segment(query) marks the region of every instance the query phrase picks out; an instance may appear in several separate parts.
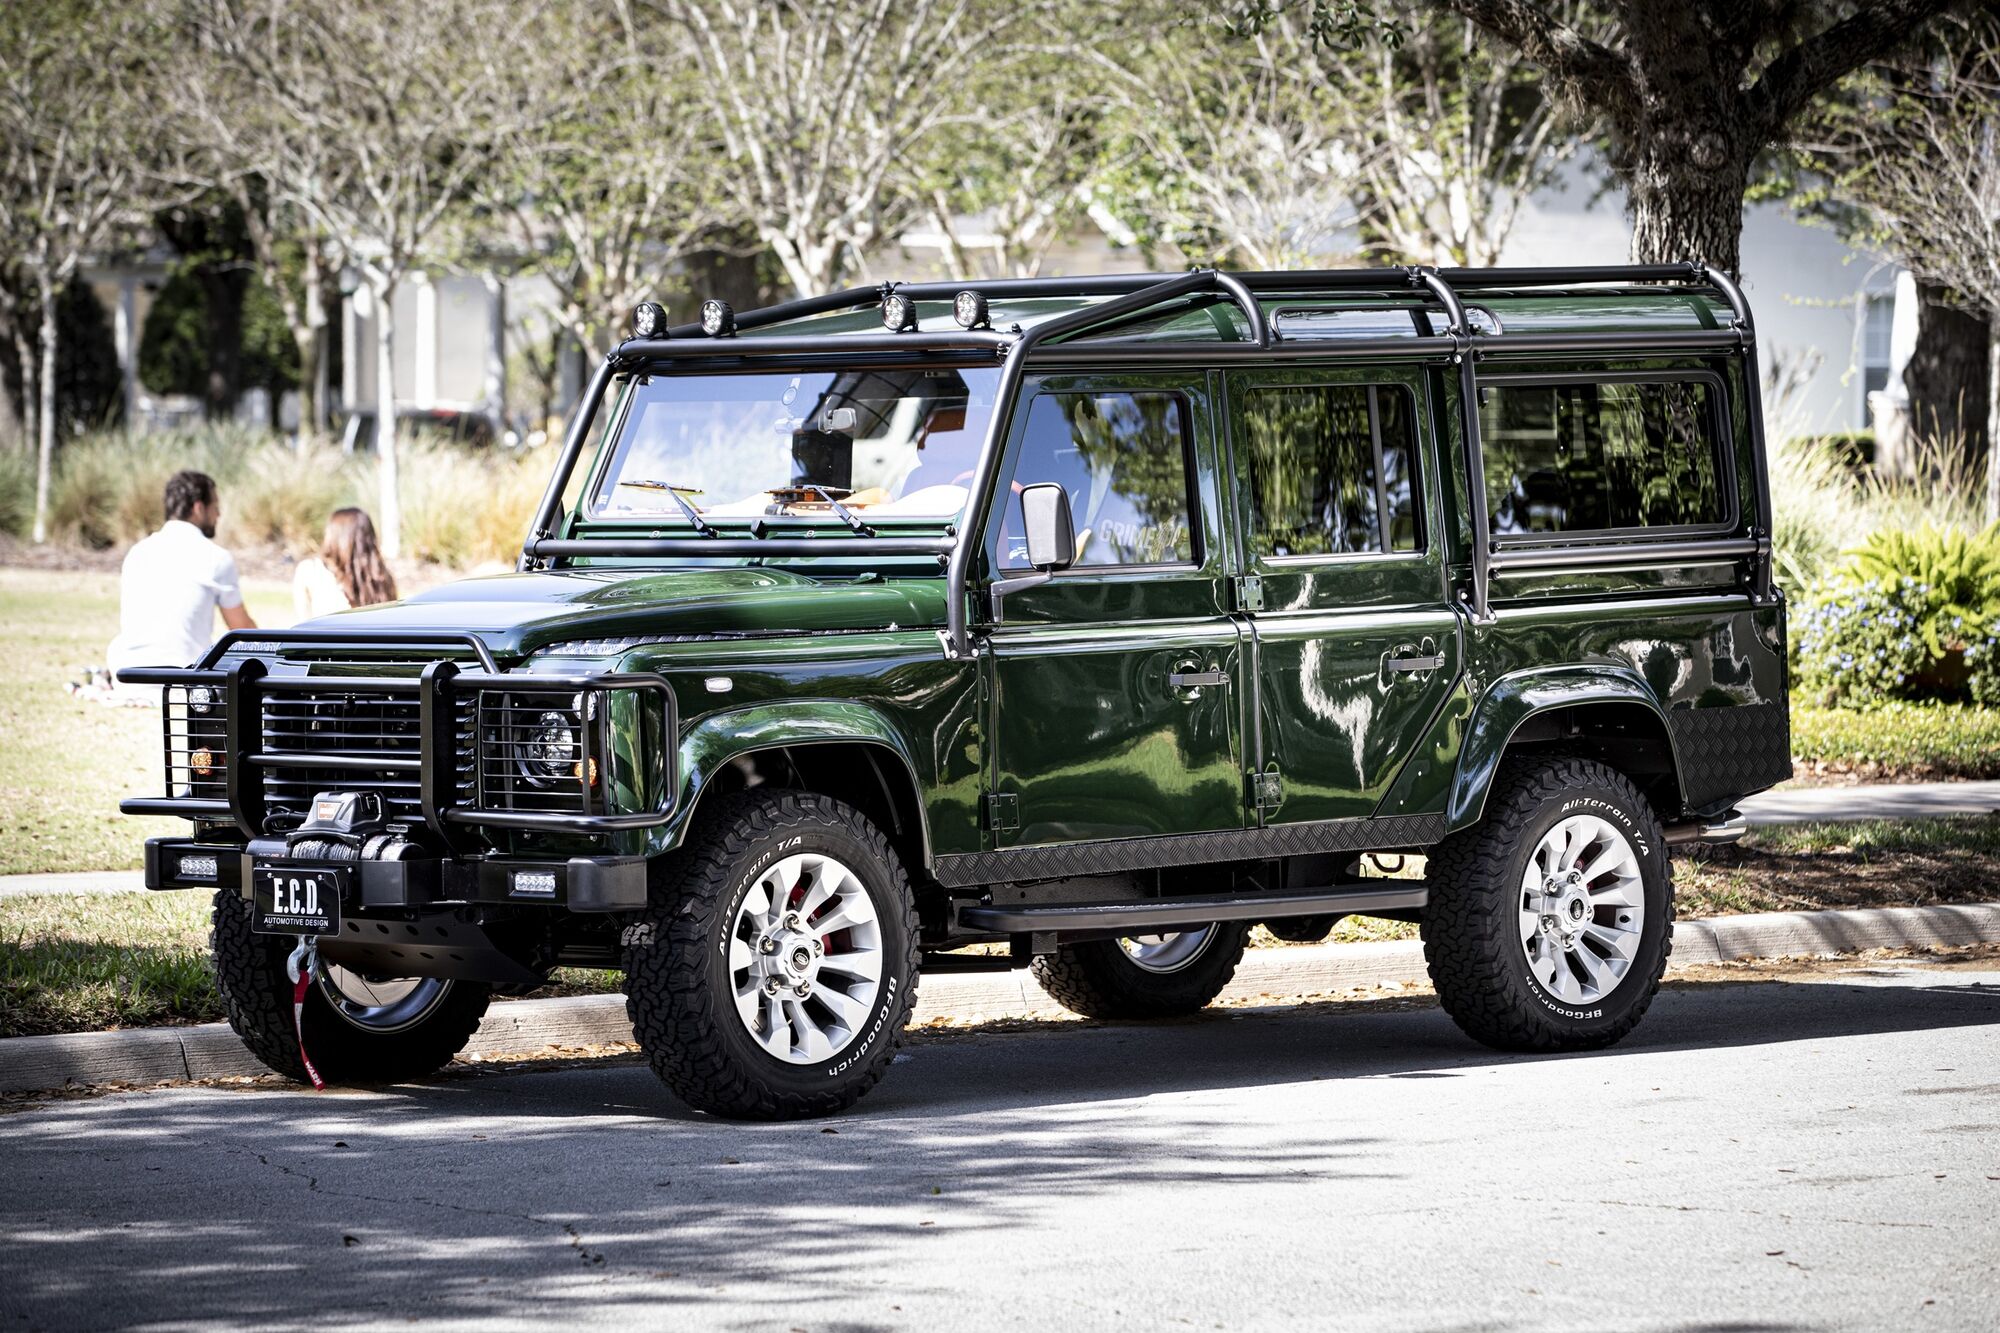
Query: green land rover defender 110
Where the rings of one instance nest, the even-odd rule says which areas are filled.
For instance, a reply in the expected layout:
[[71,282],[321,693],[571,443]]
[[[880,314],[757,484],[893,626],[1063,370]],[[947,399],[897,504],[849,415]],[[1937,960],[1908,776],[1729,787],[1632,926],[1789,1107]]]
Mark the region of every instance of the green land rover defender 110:
[[1634,1028],[1656,992],[1672,939],[1671,847],[1735,834],[1734,803],[1789,773],[1784,606],[1776,589],[1752,315],[1728,275],[1694,263],[1618,268],[1222,273],[885,285],[739,314],[713,300],[685,327],[649,302],[583,392],[514,571],[276,631],[231,632],[193,666],[127,674],[164,687],[166,793],[123,808],[190,818],[192,833],[147,844],[148,887],[213,890],[215,971],[231,1022],[260,1060],[288,1076],[377,1083],[426,1074],[462,1049],[495,993],[532,990],[557,967],[620,969],[636,1038],[664,1083],[694,1107],[730,1117],[795,1118],[847,1108],[886,1072],[924,973],[1027,967],[1075,1012],[1112,1021],[1189,1014],[1218,996],[1258,922],[1284,940],[1318,939],[1349,913],[1418,923],[1440,1002],[1471,1037],[1508,1051],[1600,1048]]

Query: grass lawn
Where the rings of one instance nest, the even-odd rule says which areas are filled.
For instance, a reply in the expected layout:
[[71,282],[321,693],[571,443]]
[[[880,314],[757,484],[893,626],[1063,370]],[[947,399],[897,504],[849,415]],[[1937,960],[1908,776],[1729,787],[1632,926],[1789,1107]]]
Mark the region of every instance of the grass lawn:
[[[191,891],[161,894],[43,895],[0,898],[0,1037],[220,1020],[207,953],[209,895]],[[1813,824],[1766,830],[1732,848],[1712,849],[1674,861],[1678,911],[1682,919],[1745,912],[1983,900],[2000,898],[2000,817],[1970,817],[1897,823]],[[1330,937],[1337,941],[1415,937],[1414,925],[1351,916]],[[610,992],[622,984],[617,973],[564,969],[544,994]],[[1259,929],[1252,943],[1276,944]]]
[[[0,624],[5,626],[4,646],[0,646],[0,874],[137,868],[146,836],[186,830],[185,821],[166,818],[139,819],[118,815],[117,804],[125,796],[160,793],[162,783],[160,717],[156,709],[110,707],[69,697],[62,688],[87,664],[101,663],[118,626],[118,578],[112,573],[0,568]],[[245,598],[259,624],[273,626],[292,623],[290,588],[282,584],[249,582]]]
[[[210,894],[192,890],[161,893],[57,894],[0,898],[0,1037],[217,1021],[223,1018],[208,954]],[[622,981],[619,973],[563,969],[545,995],[616,991]]]

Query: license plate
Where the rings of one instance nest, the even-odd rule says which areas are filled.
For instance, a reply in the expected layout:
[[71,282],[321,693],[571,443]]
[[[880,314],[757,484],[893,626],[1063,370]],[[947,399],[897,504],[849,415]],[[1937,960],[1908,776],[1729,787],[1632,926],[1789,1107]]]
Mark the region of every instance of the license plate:
[[293,935],[305,934],[324,935],[338,933],[342,898],[350,871],[338,868],[298,868],[274,864],[253,863],[253,932]]

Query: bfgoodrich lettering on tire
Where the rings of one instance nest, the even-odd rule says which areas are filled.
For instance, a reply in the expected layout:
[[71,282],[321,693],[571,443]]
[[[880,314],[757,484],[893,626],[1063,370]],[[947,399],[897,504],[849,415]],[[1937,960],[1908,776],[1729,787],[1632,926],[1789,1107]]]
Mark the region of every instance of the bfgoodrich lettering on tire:
[[1655,995],[1671,945],[1671,886],[1663,834],[1651,806],[1626,777],[1605,765],[1576,757],[1509,760],[1496,777],[1482,822],[1447,839],[1429,858],[1430,901],[1422,925],[1426,961],[1442,1005],[1467,1034],[1500,1049],[1540,1051],[1585,1049],[1610,1045],[1638,1024]]
[[730,795],[703,812],[681,850],[657,868],[649,906],[625,935],[626,994],[636,1035],[658,1077],[691,1106],[717,1115],[754,1119],[790,1119],[832,1113],[850,1106],[879,1080],[891,1061],[916,995],[917,927],[907,875],[888,841],[864,816],[837,800],[812,793],[773,791]]

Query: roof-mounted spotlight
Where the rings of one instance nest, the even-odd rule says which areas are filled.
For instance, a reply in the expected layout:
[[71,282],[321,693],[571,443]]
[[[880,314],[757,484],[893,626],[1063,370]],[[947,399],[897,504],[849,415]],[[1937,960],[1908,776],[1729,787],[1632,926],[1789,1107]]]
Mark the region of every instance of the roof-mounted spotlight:
[[914,330],[918,324],[915,302],[909,297],[891,292],[884,296],[881,307],[883,324],[891,332],[899,333]]
[[639,339],[665,338],[667,325],[665,308],[658,302],[641,302],[633,309],[631,325],[633,337]]
[[953,303],[954,318],[959,325],[968,330],[987,329],[991,327],[988,300],[980,293],[973,290],[963,290],[955,295]]
[[727,302],[716,299],[710,299],[703,302],[701,308],[700,323],[704,334],[710,337],[726,337],[735,335],[736,321],[732,306]]

